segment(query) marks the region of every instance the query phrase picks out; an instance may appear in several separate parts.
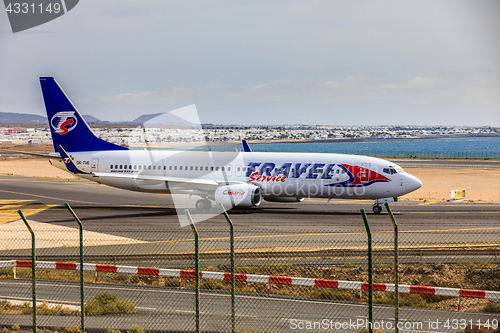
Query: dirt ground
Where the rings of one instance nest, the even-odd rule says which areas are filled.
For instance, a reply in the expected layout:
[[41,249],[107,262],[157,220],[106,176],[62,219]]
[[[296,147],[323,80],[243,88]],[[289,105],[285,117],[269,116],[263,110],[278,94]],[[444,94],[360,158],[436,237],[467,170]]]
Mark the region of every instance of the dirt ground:
[[417,200],[421,199],[431,201],[444,201],[448,199],[449,190],[466,190],[466,199],[476,202],[495,203],[500,203],[500,168],[485,169],[479,168],[404,168],[407,172],[415,176],[421,180],[423,184],[421,188],[416,191],[406,195],[401,199]]
[[[479,168],[405,168],[406,171],[417,177],[422,181],[423,185],[420,189],[401,198],[403,200],[413,200],[444,201],[448,199],[448,194],[450,190],[466,190],[466,199],[476,202],[493,203],[500,203],[500,168],[485,169]],[[65,179],[73,179],[77,178],[66,172],[51,166],[48,160],[37,158],[5,158],[0,158],[0,174],[7,175],[14,175],[38,177],[45,177]]]

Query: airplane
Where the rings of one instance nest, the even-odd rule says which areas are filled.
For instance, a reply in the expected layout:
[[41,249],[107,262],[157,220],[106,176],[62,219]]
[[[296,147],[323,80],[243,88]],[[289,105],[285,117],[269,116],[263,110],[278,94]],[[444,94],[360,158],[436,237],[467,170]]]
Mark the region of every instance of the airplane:
[[374,199],[373,212],[379,214],[382,210],[381,203],[397,201],[397,198],[416,190],[422,186],[422,182],[393,162],[373,157],[330,153],[299,153],[253,152],[247,142],[243,141],[244,152],[179,151],[130,149],[101,139],[96,136],[57,82],[53,77],[40,77],[40,83],[54,146],[55,153],[31,153],[10,151],[48,158],[53,166],[85,179],[118,188],[140,192],[163,193],[179,193],[199,198],[194,205],[198,211],[210,210],[214,201],[232,207],[258,207],[263,200],[271,202],[302,202],[304,198],[349,199]]

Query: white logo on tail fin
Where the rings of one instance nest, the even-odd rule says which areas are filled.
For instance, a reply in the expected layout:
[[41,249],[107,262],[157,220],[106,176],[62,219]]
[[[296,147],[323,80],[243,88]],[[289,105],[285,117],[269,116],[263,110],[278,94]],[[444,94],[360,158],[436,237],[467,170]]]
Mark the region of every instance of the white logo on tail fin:
[[55,132],[61,135],[65,134],[72,130],[76,127],[78,122],[74,111],[62,111],[64,112],[59,112],[54,115],[51,120],[50,123]]

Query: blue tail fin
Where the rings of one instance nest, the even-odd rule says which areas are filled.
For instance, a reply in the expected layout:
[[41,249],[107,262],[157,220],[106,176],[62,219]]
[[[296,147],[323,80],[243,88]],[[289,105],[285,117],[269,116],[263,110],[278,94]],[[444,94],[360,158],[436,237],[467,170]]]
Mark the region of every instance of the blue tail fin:
[[95,136],[84,119],[74,106],[53,77],[40,77],[40,83],[54,146],[56,152],[60,152],[59,145],[69,152],[90,151],[127,150],[127,148],[105,141]]

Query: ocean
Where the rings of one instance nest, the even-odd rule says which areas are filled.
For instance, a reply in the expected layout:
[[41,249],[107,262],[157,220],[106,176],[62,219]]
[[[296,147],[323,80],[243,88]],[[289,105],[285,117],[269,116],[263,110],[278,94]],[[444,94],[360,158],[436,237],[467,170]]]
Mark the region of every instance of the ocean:
[[398,139],[383,140],[371,142],[327,142],[293,143],[252,143],[251,147],[253,151],[264,152],[297,152],[336,153],[386,157],[453,158],[500,159],[500,137],[462,137],[460,138],[410,139]]

